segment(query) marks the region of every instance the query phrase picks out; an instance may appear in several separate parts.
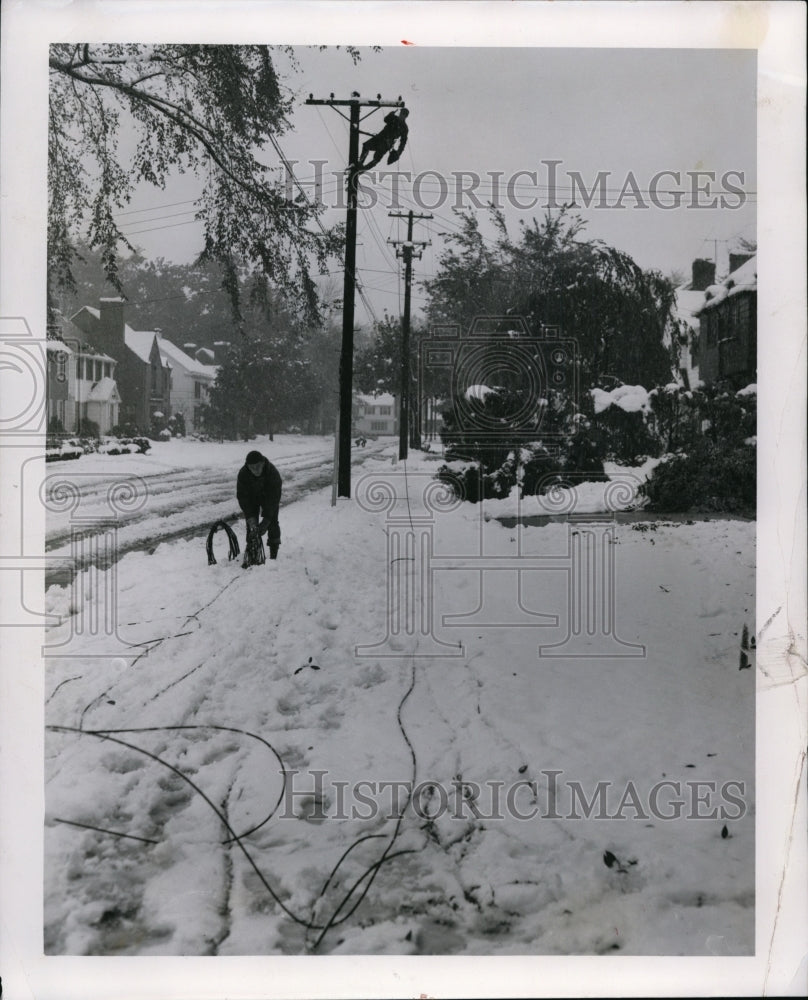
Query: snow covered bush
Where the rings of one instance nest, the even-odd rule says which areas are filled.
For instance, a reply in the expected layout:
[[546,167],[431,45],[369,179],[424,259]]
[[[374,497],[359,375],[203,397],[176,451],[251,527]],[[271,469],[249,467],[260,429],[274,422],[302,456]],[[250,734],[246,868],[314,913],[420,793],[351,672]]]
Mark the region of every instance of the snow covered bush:
[[618,462],[630,464],[640,464],[648,456],[657,456],[661,451],[649,423],[651,404],[648,391],[642,386],[620,384],[609,391],[596,387],[588,392],[593,408],[592,431],[604,456]]
[[708,439],[717,445],[730,446],[739,446],[748,438],[756,435],[756,385],[750,385],[736,392],[731,388],[718,384],[697,390],[694,394],[700,417],[704,423],[703,432]]
[[114,425],[111,429],[111,436],[121,439],[126,438],[133,438],[142,437],[142,432],[138,425],[132,422],[124,422]]
[[[588,415],[578,409],[570,398],[558,392],[548,391],[547,397],[536,401],[535,412],[526,418],[523,395],[519,391],[502,387],[475,385],[468,388],[462,400],[454,400],[453,406],[443,414],[444,424],[441,434],[449,463],[438,470],[437,477],[466,500],[476,503],[481,499],[506,497],[518,482],[523,496],[544,492],[554,483],[564,482],[564,474],[572,474],[578,482],[582,472],[592,481],[606,480],[599,446]],[[524,440],[531,431],[536,435],[534,440]]]
[[694,511],[731,512],[753,514],[756,508],[756,450],[754,446],[742,444],[730,447],[703,439],[690,453],[671,456],[656,466],[648,480],[639,487],[639,494],[648,498],[648,509],[653,511],[676,512]]
[[691,447],[700,434],[700,422],[698,406],[698,394],[675,383],[652,389],[648,394],[650,409],[649,424],[659,449],[658,454],[666,454]]
[[78,443],[67,441],[55,441],[49,440],[46,445],[45,456],[46,462],[69,460],[74,460],[80,458],[84,451]]
[[705,437],[714,444],[729,447],[740,445],[756,433],[756,386],[749,386],[738,393],[720,383],[690,391],[673,382],[647,391],[641,386],[618,385],[610,391],[594,387],[589,394],[594,409],[593,432],[602,454],[618,462],[637,464],[649,456],[657,456],[681,450],[690,451]]
[[452,491],[454,495],[472,503],[477,503],[483,499],[505,499],[517,481],[514,473],[504,466],[490,473],[484,471],[479,464],[473,463],[453,462],[441,466],[436,473],[436,479],[446,484]]
[[107,437],[97,449],[99,453],[114,456],[125,454],[144,454],[150,449],[150,442],[144,438],[123,438],[119,439],[112,437]]
[[49,436],[46,440],[45,457],[47,462],[79,459],[82,455],[94,453],[99,450],[99,441],[93,438],[81,438],[56,436],[52,437]]

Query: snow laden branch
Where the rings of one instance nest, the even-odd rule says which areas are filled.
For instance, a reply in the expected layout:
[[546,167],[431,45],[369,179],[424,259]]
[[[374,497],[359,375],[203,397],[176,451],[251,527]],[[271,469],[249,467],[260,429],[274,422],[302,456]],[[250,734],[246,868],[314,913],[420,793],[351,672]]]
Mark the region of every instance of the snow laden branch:
[[310,321],[318,318],[319,304],[312,269],[325,270],[328,259],[342,248],[339,233],[316,227],[318,207],[306,201],[290,201],[271,175],[273,162],[264,156],[264,147],[288,130],[292,98],[277,72],[274,60],[280,54],[295,63],[290,49],[272,51],[266,46],[223,46],[111,44],[55,44],[50,51],[49,190],[49,271],[51,288],[75,288],[73,268],[79,238],[101,254],[107,279],[122,292],[118,271],[119,253],[133,248],[119,219],[140,182],[162,189],[175,174],[191,174],[203,184],[194,216],[204,229],[200,260],[221,265],[236,317],[240,317],[237,279],[245,273],[271,281]]

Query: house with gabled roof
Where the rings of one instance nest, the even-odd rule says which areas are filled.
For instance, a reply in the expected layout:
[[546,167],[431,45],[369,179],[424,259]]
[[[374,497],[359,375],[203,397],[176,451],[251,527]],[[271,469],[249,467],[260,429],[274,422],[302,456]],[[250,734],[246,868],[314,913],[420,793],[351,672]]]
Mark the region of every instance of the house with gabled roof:
[[[164,364],[171,368],[170,398],[172,413],[182,415],[186,432],[192,433],[201,429],[202,417],[202,407],[208,402],[210,389],[215,381],[219,366],[203,363],[176,345],[157,330],[158,345]],[[213,352],[207,351],[208,355],[213,359]],[[196,353],[205,356],[201,349]]]
[[674,316],[678,323],[680,342],[678,377],[688,389],[720,381],[727,381],[741,388],[756,381],[756,348],[757,266],[755,254],[731,252],[729,256],[729,271],[728,276],[716,279],[716,262],[700,259],[693,261],[692,279],[675,290]]
[[398,435],[398,406],[396,397],[388,393],[382,393],[377,395],[358,394],[355,398],[358,405],[354,423],[353,431],[359,434],[373,436]]
[[157,413],[168,418],[171,413],[170,394],[171,370],[160,353],[157,332],[133,330],[124,320],[124,300],[120,298],[101,298],[98,309],[85,305],[71,317],[71,321],[81,331],[84,338],[97,349],[111,355],[118,362],[116,379],[121,400],[120,409],[120,422],[134,424],[140,431],[148,429]]
[[698,355],[700,376],[704,383],[727,381],[738,389],[757,382],[757,255],[730,254],[730,273],[721,281],[710,285],[705,291],[705,300],[696,313],[699,323]]
[[116,382],[117,362],[112,356],[98,349],[86,341],[82,330],[63,316],[57,315],[56,322],[49,326],[46,344],[47,352],[47,371],[46,390],[49,431],[71,434],[86,432],[89,423],[95,424],[100,434],[108,434],[119,421],[121,399]]

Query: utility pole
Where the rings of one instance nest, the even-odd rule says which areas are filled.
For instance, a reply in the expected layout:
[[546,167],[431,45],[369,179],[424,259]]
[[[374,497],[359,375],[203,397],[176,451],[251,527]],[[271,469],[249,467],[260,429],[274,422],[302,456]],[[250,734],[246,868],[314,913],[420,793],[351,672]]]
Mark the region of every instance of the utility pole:
[[[358,93],[353,93],[349,99],[335,99],[333,92],[328,99],[315,99],[311,94],[305,104],[310,105],[330,105],[349,122],[346,235],[343,301],[343,325],[339,372],[339,410],[338,432],[337,496],[351,497],[351,443],[353,368],[353,351],[357,210],[359,139],[361,121],[380,107],[405,107],[400,97],[395,101],[383,101],[379,94],[375,100],[363,100]],[[349,116],[338,110],[341,106],[349,108]],[[365,116],[360,115],[363,107],[372,108]]]
[[423,251],[414,248],[430,245],[430,241],[413,241],[413,223],[415,219],[433,219],[432,214],[417,214],[411,210],[406,214],[389,212],[389,216],[395,218],[408,218],[407,241],[387,240],[396,247],[396,256],[403,259],[405,263],[405,294],[402,327],[400,373],[399,428],[399,460],[405,460],[408,455],[408,436],[410,420],[410,323],[411,301],[412,265],[413,256],[421,259]]

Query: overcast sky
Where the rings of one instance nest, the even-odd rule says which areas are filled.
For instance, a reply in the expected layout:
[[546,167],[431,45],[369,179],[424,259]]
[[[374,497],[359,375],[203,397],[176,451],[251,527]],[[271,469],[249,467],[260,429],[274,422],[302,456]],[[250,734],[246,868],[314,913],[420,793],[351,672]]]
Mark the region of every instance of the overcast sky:
[[[755,238],[756,196],[756,55],[754,50],[466,48],[399,47],[376,53],[366,49],[356,67],[344,50],[297,49],[299,68],[287,81],[299,96],[290,131],[279,142],[301,180],[313,179],[312,160],[326,160],[322,196],[327,205],[336,205],[336,172],[346,168],[348,144],[348,123],[332,108],[305,106],[306,96],[346,98],[356,90],[364,97],[403,98],[409,110],[410,142],[397,167],[411,175],[400,179],[399,206],[434,213],[434,221],[416,226],[416,238],[434,241],[414,267],[415,278],[434,274],[443,239],[439,234],[458,228],[452,209],[459,195],[453,172],[473,172],[484,179],[475,195],[484,202],[492,196],[491,172],[501,171],[500,194],[512,230],[546,212],[551,160],[560,161],[556,169],[557,201],[570,199],[570,173],[577,173],[591,190],[600,172],[608,171],[603,202],[579,210],[587,221],[587,233],[631,254],[642,267],[688,271],[694,257],[718,255],[719,270],[725,270],[726,253],[738,235]],[[402,295],[399,265],[385,240],[403,236],[403,223],[388,217],[394,192],[389,177],[376,183],[377,205],[360,212],[357,261],[363,286],[375,312],[399,312]],[[150,255],[189,261],[201,246],[200,228],[173,214],[191,206],[170,204],[194,196],[192,181],[179,179],[167,192],[139,188],[131,208],[154,210],[126,217],[135,242]],[[649,189],[660,170],[678,173],[681,181],[667,175],[658,182],[658,201],[673,205],[672,189],[682,191],[679,207],[666,210],[652,205]],[[525,207],[510,204],[505,183],[522,170],[513,192]],[[715,181],[703,176],[695,196],[688,171],[714,172]],[[373,132],[382,126],[382,111],[369,118],[362,127]],[[344,209],[333,207],[323,217],[327,224],[344,219]],[[368,320],[363,304],[357,300],[357,322]],[[335,264],[334,289],[341,295],[341,273]],[[638,208],[632,180],[648,207]],[[622,209],[614,206],[627,183]],[[414,309],[424,301],[415,288]],[[421,173],[420,194],[412,188]],[[272,150],[266,162],[278,162]]]

